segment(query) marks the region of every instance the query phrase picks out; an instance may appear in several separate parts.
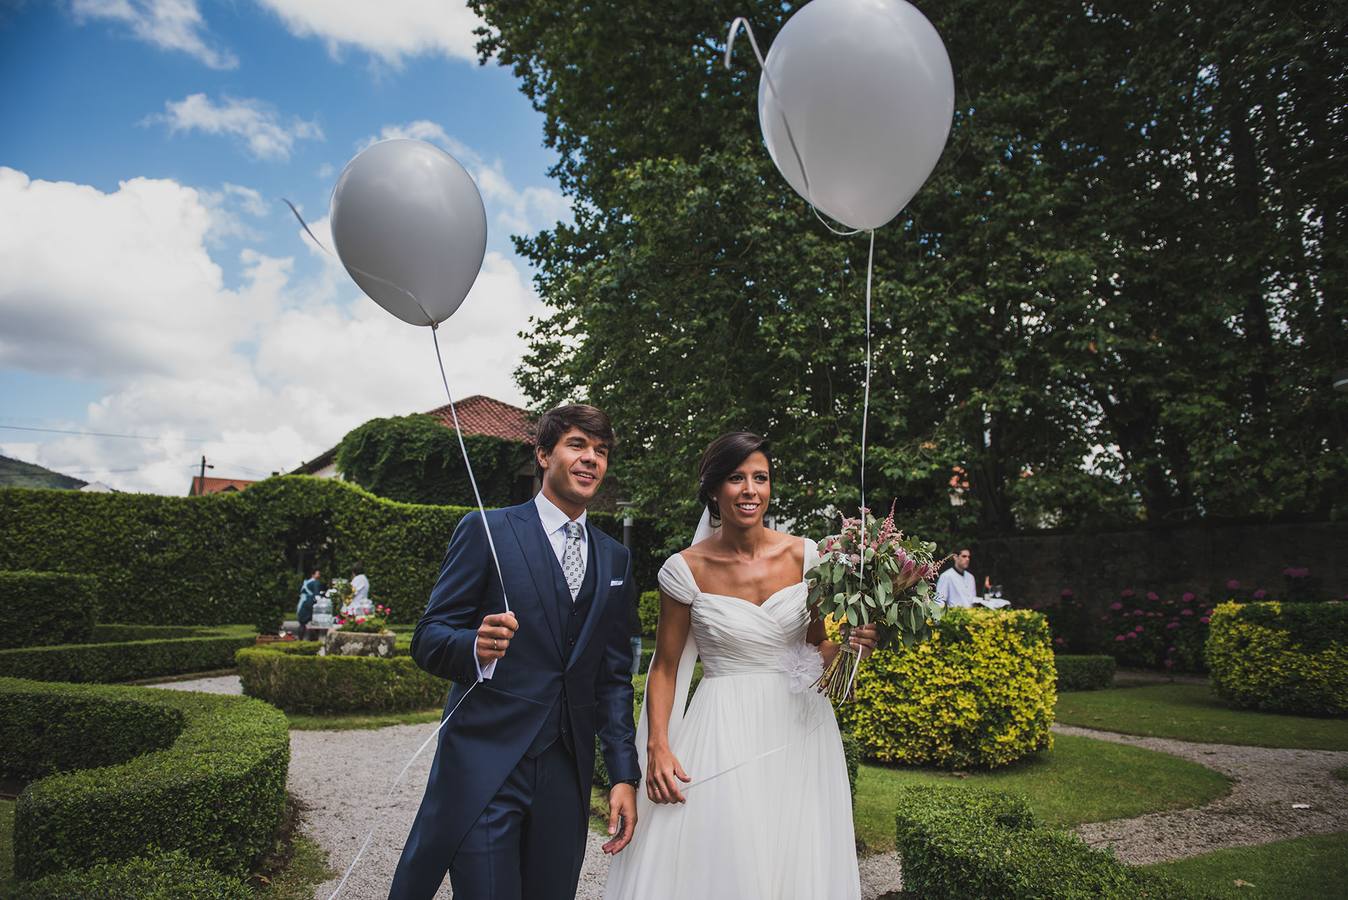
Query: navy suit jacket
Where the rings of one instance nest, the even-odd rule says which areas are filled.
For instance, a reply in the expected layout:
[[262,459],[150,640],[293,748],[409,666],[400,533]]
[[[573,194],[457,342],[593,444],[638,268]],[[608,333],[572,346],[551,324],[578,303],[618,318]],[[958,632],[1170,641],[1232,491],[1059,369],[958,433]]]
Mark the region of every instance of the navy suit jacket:
[[[559,564],[543,530],[534,501],[522,505],[486,512],[511,608],[520,627],[491,679],[481,682],[443,728],[418,822],[440,830],[438,844],[457,849],[464,836],[519,762],[565,690],[581,788],[586,791],[593,780],[594,736],[599,736],[610,776],[614,783],[641,778],[634,737],[630,642],[625,613],[636,597],[628,549],[591,525],[586,530],[595,572],[595,596],[573,651],[568,655],[556,598],[567,589]],[[477,629],[486,615],[503,612],[502,589],[478,511],[463,518],[452,538],[426,610],[415,629],[411,653],[422,669],[453,681],[445,710],[452,710],[477,678],[475,644]]]

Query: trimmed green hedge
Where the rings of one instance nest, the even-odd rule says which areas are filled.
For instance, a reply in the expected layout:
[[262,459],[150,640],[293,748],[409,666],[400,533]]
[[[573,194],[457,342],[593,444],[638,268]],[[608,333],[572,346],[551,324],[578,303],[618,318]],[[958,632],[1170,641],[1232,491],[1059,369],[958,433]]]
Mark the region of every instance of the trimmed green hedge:
[[184,631],[197,636],[188,637],[146,638],[142,636],[162,630],[141,626],[120,629],[97,625],[95,637],[122,635],[133,638],[102,643],[73,644],[0,650],[0,677],[28,678],[33,680],[84,683],[107,683],[227,668],[234,666],[234,655],[238,648],[254,644],[256,633],[250,625],[192,629],[166,628],[161,631],[176,635]]
[[1006,765],[1028,754],[1051,747],[1051,733],[1056,697],[1054,661],[1047,622],[1041,614],[1026,610],[951,609],[935,626],[932,638],[912,648],[899,647],[875,652],[860,667],[853,701],[839,706],[839,717],[858,739],[864,756],[882,761],[953,768],[989,768]]
[[312,714],[360,712],[391,712],[431,708],[444,704],[450,683],[418,668],[412,657],[399,649],[392,658],[317,655],[318,646],[314,641],[254,646],[237,651],[235,658],[245,694],[268,702],[288,712]]
[[909,786],[900,790],[896,825],[897,847],[903,861],[904,894],[931,900],[977,900],[994,897],[1003,900],[1063,900],[1085,898],[1180,900],[1210,896],[1160,875],[1120,864],[1110,853],[1091,849],[1072,833],[1037,825],[1026,801],[1013,795],[940,785]]
[[119,862],[105,863],[87,869],[63,872],[29,882],[21,882],[16,886],[13,900],[69,900],[73,898],[134,898],[138,900],[237,900],[254,896],[243,881],[236,877],[222,875],[179,850]]
[[77,643],[89,640],[98,613],[97,580],[94,576],[28,571],[0,571],[0,648],[23,647],[38,644]]
[[1112,687],[1116,668],[1116,661],[1112,656],[1102,655],[1079,655],[1057,654],[1055,660],[1057,691],[1062,692],[1106,689]]
[[[325,576],[346,575],[355,561],[363,562],[376,600],[393,608],[396,622],[414,622],[424,609],[452,532],[468,508],[415,505],[385,500],[347,482],[302,476],[269,477],[243,492],[190,497],[0,488],[0,569],[29,569],[97,574],[102,621],[177,625],[188,615],[194,624],[256,623],[279,613],[293,615],[299,588],[301,558],[316,559]],[[651,522],[636,521],[636,575],[639,585],[652,585],[661,562]],[[599,527],[617,538],[623,533],[619,515],[596,511],[589,517]]]
[[[61,767],[65,769],[28,784],[17,800],[14,827],[15,876],[24,881],[108,861],[126,860],[160,850],[184,850],[191,858],[228,875],[245,875],[251,862],[270,848],[284,812],[289,736],[285,716],[265,704],[242,698],[122,686],[69,685],[0,678],[0,747],[4,747],[2,778],[25,778]],[[170,736],[167,717],[177,718],[180,730]]]
[[1348,716],[1348,603],[1284,603],[1270,602],[1245,604],[1225,603],[1213,610],[1206,652],[1212,686],[1219,696],[1233,706],[1285,713],[1333,716]]
[[651,638],[656,636],[658,622],[660,614],[660,594],[658,590],[643,591],[639,597],[638,611],[641,625],[642,635]]

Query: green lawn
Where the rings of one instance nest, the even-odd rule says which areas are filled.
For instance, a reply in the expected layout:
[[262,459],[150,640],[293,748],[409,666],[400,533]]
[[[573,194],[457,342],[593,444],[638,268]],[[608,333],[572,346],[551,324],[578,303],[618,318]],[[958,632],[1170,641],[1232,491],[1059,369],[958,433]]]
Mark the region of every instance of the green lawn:
[[311,715],[292,713],[286,713],[291,730],[336,730],[377,729],[393,725],[438,723],[443,712],[442,708],[436,707],[431,709],[405,712],[366,714]]
[[1184,881],[1222,897],[1312,900],[1316,898],[1342,898],[1348,895],[1348,834],[1338,833],[1292,839],[1258,846],[1222,850],[1183,860],[1148,867]]
[[1122,733],[1170,738],[1199,742],[1305,749],[1348,750],[1348,719],[1324,719],[1232,709],[1217,699],[1206,685],[1167,684],[1086,692],[1063,693],[1058,697],[1057,722]]
[[857,834],[872,852],[894,849],[895,789],[905,785],[925,783],[963,783],[977,787],[1015,792],[1026,797],[1040,821],[1066,828],[1081,823],[1136,816],[1153,811],[1197,806],[1224,795],[1230,787],[1226,778],[1210,769],[1169,755],[1134,747],[1071,736],[1056,735],[1054,749],[992,772],[951,773],[934,770],[862,765],[854,811]]

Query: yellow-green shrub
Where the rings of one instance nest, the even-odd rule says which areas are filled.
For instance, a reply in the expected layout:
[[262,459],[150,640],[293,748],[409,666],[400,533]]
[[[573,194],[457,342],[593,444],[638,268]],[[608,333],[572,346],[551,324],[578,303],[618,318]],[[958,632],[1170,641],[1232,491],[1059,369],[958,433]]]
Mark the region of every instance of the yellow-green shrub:
[[1206,650],[1211,682],[1216,693],[1231,705],[1277,712],[1338,716],[1348,715],[1348,605],[1337,603],[1224,603],[1212,613]]
[[909,650],[902,647],[876,652],[860,666],[854,702],[841,705],[840,717],[849,725],[865,756],[881,761],[955,768],[1004,766],[1030,753],[1052,747],[1051,727],[1056,696],[1054,659],[1048,625],[1043,616],[1029,610],[997,611],[951,609],[936,626],[932,639]]

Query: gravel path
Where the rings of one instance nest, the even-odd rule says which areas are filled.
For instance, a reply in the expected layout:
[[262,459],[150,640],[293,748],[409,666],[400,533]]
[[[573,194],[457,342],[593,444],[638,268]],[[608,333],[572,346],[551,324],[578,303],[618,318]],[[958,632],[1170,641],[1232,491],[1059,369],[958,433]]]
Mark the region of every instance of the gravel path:
[[[384,898],[424,789],[434,748],[429,747],[417,758],[387,804],[379,803],[402,764],[433,731],[433,725],[407,725],[368,731],[291,731],[290,789],[306,806],[306,831],[330,852],[330,864],[340,875],[317,889],[316,898],[328,898],[371,825],[376,825],[374,838],[343,889],[341,896],[357,900]],[[885,854],[862,861],[863,896],[869,900],[899,887],[897,854]],[[602,897],[609,859],[599,850],[604,838],[590,834],[578,891],[578,900],[597,900]],[[451,897],[447,879],[436,898]]]
[[1112,847],[1122,862],[1144,864],[1183,858],[1219,849],[1263,843],[1311,834],[1348,830],[1348,785],[1332,777],[1332,771],[1348,764],[1348,751],[1298,750],[1195,743],[1169,739],[1131,736],[1058,724],[1056,732],[1141,747],[1169,754],[1207,766],[1233,779],[1232,793],[1205,806],[1079,826],[1075,831],[1093,847]]
[[163,689],[185,691],[192,691],[215,694],[242,695],[240,678],[236,675],[229,675],[150,684],[145,686]]

